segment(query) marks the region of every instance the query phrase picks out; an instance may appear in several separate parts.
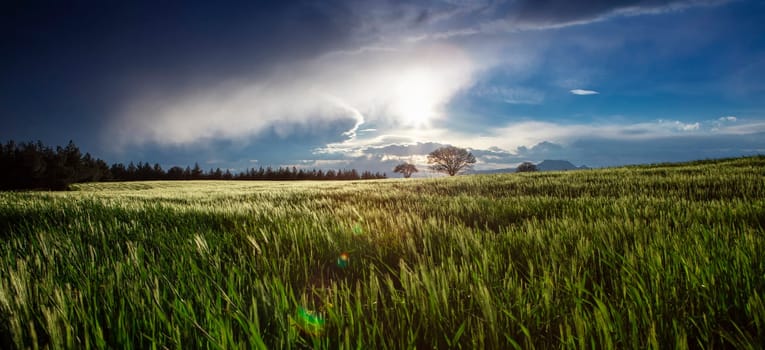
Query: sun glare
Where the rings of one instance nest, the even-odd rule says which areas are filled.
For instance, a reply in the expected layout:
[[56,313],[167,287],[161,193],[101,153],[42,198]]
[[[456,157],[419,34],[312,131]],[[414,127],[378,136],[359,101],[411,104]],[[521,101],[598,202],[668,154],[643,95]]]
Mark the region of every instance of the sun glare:
[[422,71],[411,71],[402,75],[396,87],[396,99],[395,104],[396,114],[401,122],[406,126],[419,128],[427,126],[436,113],[436,107],[438,100],[435,92],[438,88],[435,79],[426,72]]

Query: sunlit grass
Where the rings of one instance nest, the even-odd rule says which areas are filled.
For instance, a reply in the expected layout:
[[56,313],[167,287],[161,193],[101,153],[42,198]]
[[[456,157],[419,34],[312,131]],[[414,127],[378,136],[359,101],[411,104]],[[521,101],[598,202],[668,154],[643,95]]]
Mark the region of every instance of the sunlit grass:
[[52,347],[57,348],[280,348],[300,346],[330,348],[573,348],[722,347],[757,348],[765,341],[765,157],[585,171],[350,182],[260,182],[230,181],[105,183],[77,185],[77,192],[0,192],[0,348]]

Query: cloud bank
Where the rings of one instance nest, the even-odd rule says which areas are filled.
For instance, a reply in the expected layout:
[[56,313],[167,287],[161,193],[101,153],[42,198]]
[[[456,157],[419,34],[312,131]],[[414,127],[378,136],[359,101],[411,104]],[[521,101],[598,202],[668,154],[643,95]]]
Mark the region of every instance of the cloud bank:
[[312,60],[295,63],[266,75],[248,79],[228,81],[178,96],[161,96],[137,99],[127,105],[112,135],[122,145],[150,143],[175,145],[196,143],[217,138],[246,138],[270,129],[285,137],[295,128],[311,128],[313,124],[347,119],[349,126],[345,136],[352,138],[363,123],[389,127],[420,127],[443,114],[442,108],[456,92],[469,84],[476,68],[471,59],[458,47],[447,45],[430,45],[404,48],[393,50],[327,54]]
[[395,165],[404,162],[414,163],[421,171],[417,177],[429,177],[438,175],[428,171],[427,154],[440,147],[450,145],[468,148],[477,158],[476,170],[512,168],[525,161],[538,162],[547,159],[558,159],[569,160],[575,164],[596,167],[630,164],[683,161],[705,158],[731,157],[765,153],[765,123],[747,120],[744,125],[725,125],[713,119],[693,122],[685,122],[674,120],[658,120],[640,123],[568,124],[532,121],[510,123],[479,136],[447,129],[429,130],[427,135],[421,134],[417,137],[371,136],[361,136],[351,142],[333,143],[319,152],[327,158],[314,161],[306,160],[300,166],[335,168],[361,168],[390,173]]

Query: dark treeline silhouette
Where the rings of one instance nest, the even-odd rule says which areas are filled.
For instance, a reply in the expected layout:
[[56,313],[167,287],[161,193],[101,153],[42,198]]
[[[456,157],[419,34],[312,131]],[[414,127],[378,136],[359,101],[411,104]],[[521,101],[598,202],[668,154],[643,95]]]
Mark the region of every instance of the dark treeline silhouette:
[[88,153],[82,154],[77,146],[72,141],[65,147],[50,148],[39,142],[17,143],[12,140],[0,146],[0,190],[27,189],[41,189],[64,190],[73,183],[108,181],[177,180],[345,180],[378,179],[387,178],[386,174],[365,171],[361,173],[354,169],[348,170],[309,170],[290,167],[248,169],[234,174],[230,170],[212,169],[205,171],[197,164],[185,168],[174,166],[166,171],[158,164],[151,165],[147,162],[129,163],[127,166],[119,162],[109,166],[105,161],[93,157]]
[[349,180],[372,179],[383,179],[387,177],[384,173],[374,173],[367,171],[360,173],[354,169],[326,170],[328,171],[313,169],[309,170],[292,167],[280,167],[275,169],[271,167],[252,168],[242,172],[234,173],[227,169],[223,170],[219,168],[203,171],[197,163],[193,168],[189,167],[184,168],[175,166],[165,171],[158,164],[152,165],[140,162],[136,165],[132,162],[126,166],[120,163],[114,164],[110,169],[113,179],[120,181],[153,180]]
[[47,189],[60,190],[67,189],[69,184],[80,182],[102,181],[111,178],[109,166],[103,160],[95,159],[88,153],[83,155],[71,140],[65,148],[58,146],[55,150],[42,144],[41,142],[17,143],[10,141],[1,146],[0,159],[0,189]]

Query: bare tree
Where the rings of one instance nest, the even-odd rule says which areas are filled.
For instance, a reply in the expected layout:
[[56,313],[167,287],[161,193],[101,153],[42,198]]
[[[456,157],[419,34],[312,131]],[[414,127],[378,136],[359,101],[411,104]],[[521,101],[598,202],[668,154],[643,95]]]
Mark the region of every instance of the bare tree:
[[396,173],[401,173],[404,177],[405,178],[410,178],[412,174],[418,172],[418,170],[415,166],[415,165],[408,163],[403,163],[396,166],[393,171]]
[[451,176],[453,176],[464,170],[471,168],[476,161],[475,157],[465,149],[452,146],[446,146],[435,150],[428,155],[428,164],[434,164],[429,167],[435,171],[445,173]]
[[519,172],[534,172],[538,171],[538,169],[536,165],[530,162],[523,162],[518,166],[516,171]]

